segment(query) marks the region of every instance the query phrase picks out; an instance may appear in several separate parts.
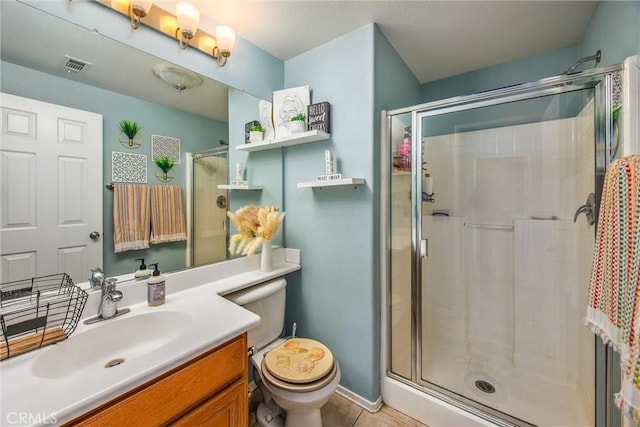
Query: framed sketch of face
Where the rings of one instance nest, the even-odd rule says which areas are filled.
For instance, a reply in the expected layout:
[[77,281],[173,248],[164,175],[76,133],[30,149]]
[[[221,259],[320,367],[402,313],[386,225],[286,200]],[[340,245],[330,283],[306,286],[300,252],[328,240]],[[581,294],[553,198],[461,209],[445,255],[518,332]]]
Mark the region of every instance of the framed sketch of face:
[[310,90],[308,85],[298,87],[285,89],[273,92],[273,116],[275,132],[275,137],[278,138],[291,134],[289,127],[291,118],[301,113],[306,115],[308,105],[310,105]]

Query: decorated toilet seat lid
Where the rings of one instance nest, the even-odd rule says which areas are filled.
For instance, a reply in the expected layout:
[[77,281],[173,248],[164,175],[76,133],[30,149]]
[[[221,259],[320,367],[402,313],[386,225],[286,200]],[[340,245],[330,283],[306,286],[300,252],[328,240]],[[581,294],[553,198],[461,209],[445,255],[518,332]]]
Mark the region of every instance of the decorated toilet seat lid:
[[334,359],[330,350],[321,343],[315,340],[304,338],[292,338],[271,350],[265,355],[264,364],[270,374],[279,379],[290,383],[299,384],[309,383],[325,377],[331,370],[334,366]]
[[338,370],[338,366],[335,362],[328,375],[318,380],[303,384],[297,383],[296,384],[281,380],[272,375],[265,366],[265,361],[263,358],[261,365],[263,378],[271,385],[277,388],[291,392],[295,392],[302,393],[314,391],[321,389],[334,380]]

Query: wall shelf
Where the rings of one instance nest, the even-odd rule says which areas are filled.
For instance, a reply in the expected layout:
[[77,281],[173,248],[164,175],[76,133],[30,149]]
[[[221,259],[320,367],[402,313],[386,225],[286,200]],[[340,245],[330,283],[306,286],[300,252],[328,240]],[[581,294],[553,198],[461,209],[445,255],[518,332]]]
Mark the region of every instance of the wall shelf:
[[364,178],[343,178],[338,180],[321,181],[302,182],[297,184],[297,188],[314,188],[335,186],[356,185],[362,185],[366,182]]
[[290,135],[262,142],[239,145],[235,147],[237,150],[249,152],[266,150],[302,144],[330,139],[330,134],[317,130],[311,130],[309,131]]
[[247,185],[227,184],[220,184],[216,187],[219,189],[238,190],[262,190],[264,186],[260,185]]

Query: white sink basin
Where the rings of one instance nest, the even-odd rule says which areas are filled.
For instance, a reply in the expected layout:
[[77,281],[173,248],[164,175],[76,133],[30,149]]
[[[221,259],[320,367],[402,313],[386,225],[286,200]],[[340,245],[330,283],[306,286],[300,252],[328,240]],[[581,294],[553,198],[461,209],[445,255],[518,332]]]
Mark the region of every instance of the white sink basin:
[[87,330],[73,335],[65,341],[58,343],[43,351],[34,361],[31,373],[42,378],[64,378],[70,375],[81,375],[85,369],[116,369],[127,362],[149,353],[170,342],[180,335],[193,321],[193,317],[184,311],[157,311],[135,315],[127,314],[121,317],[104,321]]

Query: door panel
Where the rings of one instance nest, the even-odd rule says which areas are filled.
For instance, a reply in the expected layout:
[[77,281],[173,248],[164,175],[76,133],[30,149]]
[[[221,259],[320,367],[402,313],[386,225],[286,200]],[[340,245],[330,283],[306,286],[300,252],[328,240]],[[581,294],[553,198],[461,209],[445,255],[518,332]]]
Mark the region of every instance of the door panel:
[[594,338],[581,324],[587,297],[594,228],[582,217],[574,224],[574,212],[595,189],[595,138],[593,114],[593,88],[505,103],[466,108],[440,115],[432,114],[418,115],[422,172],[429,174],[433,200],[420,203],[420,237],[428,242],[429,256],[420,260],[418,279],[420,308],[418,372],[419,383],[458,398],[463,398],[487,411],[499,411],[505,419],[537,425],[594,425]]
[[102,239],[93,240],[88,236],[92,231],[102,232],[102,115],[6,94],[1,94],[2,122],[2,192],[1,267],[0,278],[3,282],[63,272],[68,273],[75,282],[85,281],[89,268],[102,266]]

